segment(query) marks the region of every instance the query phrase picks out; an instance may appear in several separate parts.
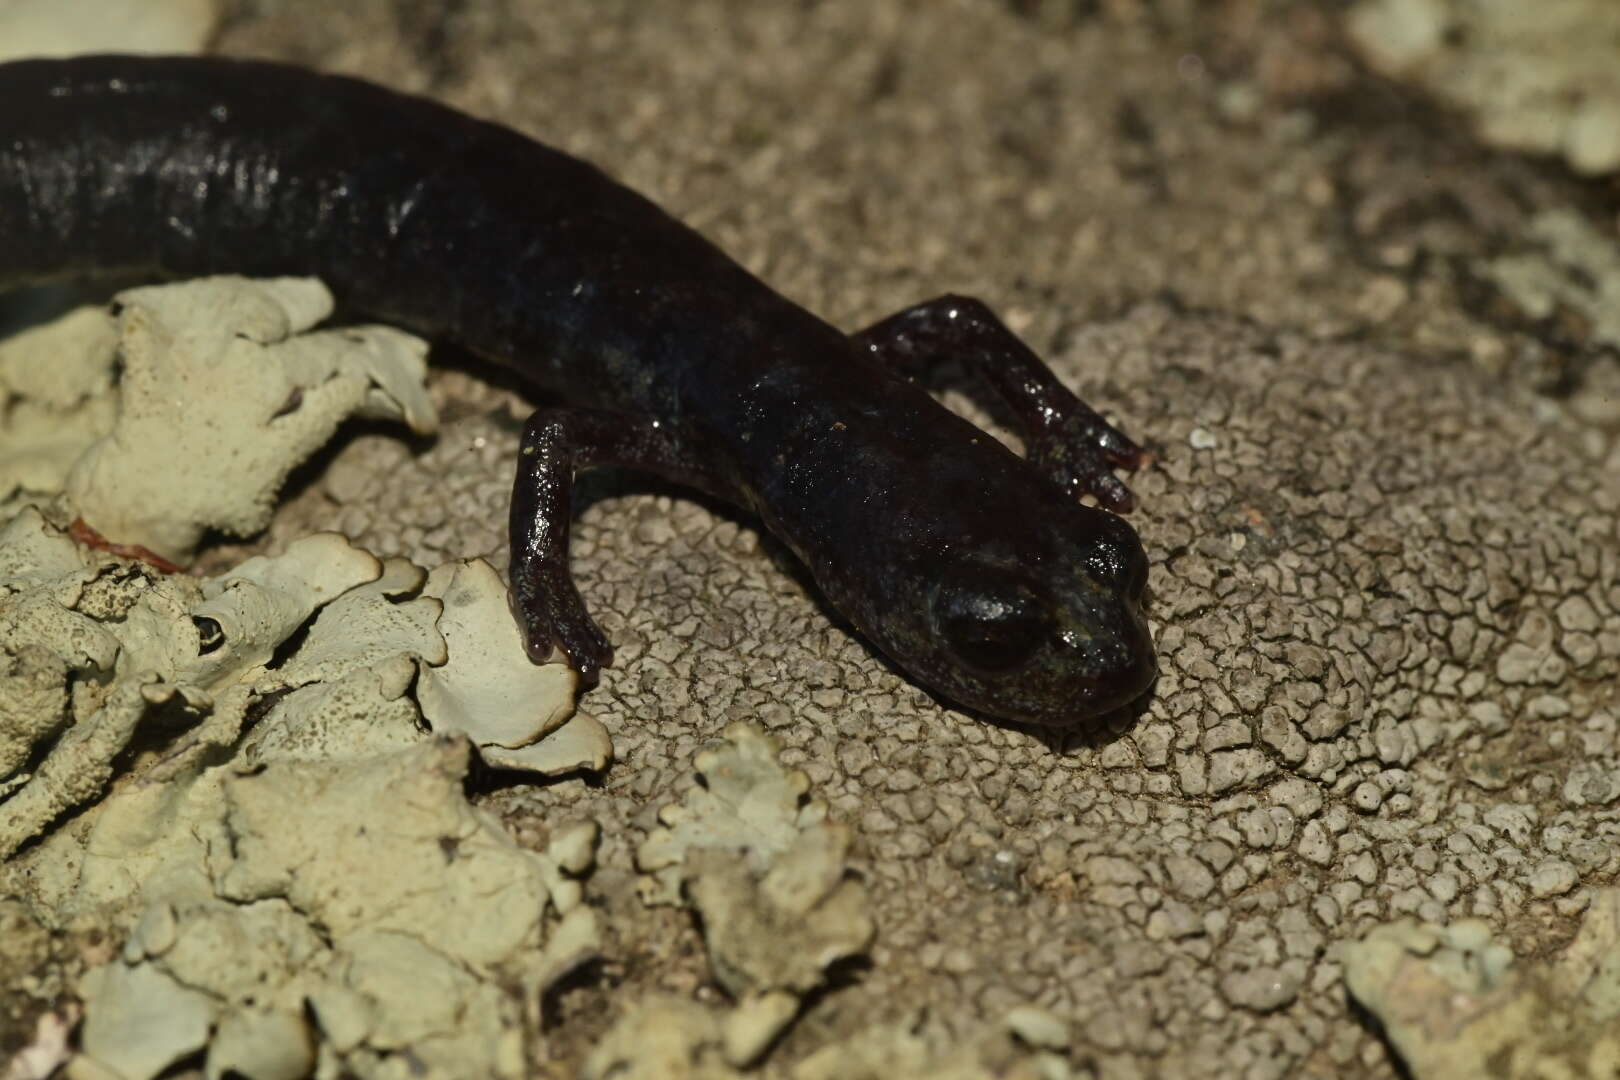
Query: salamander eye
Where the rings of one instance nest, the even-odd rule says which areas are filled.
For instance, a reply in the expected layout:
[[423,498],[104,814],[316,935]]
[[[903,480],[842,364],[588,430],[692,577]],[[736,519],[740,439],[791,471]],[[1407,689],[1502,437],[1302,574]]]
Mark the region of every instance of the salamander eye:
[[966,665],[988,672],[1004,672],[1018,667],[1030,660],[1051,634],[1051,622],[1046,605],[1029,585],[1012,579],[981,579],[941,584],[933,598],[934,618],[949,650]]

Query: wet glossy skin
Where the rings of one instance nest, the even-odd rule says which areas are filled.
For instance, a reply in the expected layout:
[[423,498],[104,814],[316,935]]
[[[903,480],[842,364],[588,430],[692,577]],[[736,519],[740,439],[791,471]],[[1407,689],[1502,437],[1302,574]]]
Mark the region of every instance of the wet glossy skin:
[[[318,275],[350,306],[454,342],[513,368],[538,391],[562,394],[570,407],[541,410],[528,424],[512,505],[514,610],[537,660],[558,644],[589,681],[612,652],[586,613],[566,568],[569,494],[576,469],[599,463],[648,468],[750,508],[803,559],[828,600],[914,679],[947,698],[1003,719],[1069,726],[1141,696],[1154,676],[1153,650],[1139,609],[1147,562],[1135,533],[1115,514],[1074,501],[1084,491],[1123,511],[1131,498],[1109,469],[1140,464],[1143,452],[1075,399],[981,304],[947,296],[849,337],[773,292],[701,237],[592,167],[498,126],[367,84],[277,65],[211,60],[104,57],[0,64],[0,284],[117,269],[181,276],[219,272]],[[1033,465],[938,405],[909,377],[934,360],[956,353],[986,376],[1024,423]]]

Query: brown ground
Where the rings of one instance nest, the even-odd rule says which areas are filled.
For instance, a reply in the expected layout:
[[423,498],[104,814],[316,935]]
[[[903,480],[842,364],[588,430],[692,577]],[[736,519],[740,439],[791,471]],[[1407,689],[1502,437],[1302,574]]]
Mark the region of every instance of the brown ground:
[[[548,1056],[575,1063],[626,1003],[651,988],[692,990],[706,979],[696,931],[686,920],[641,910],[630,893],[630,857],[656,810],[688,781],[692,752],[736,719],[763,718],[858,837],[881,926],[870,967],[817,1003],[777,1052],[780,1062],[921,1003],[965,1027],[1031,1000],[1073,1022],[1076,1062],[1106,1076],[1394,1076],[1387,1051],[1349,1007],[1331,947],[1388,918],[1484,916],[1522,955],[1568,940],[1590,889],[1614,881],[1616,814],[1566,792],[1570,770],[1616,775],[1614,674],[1620,665],[1620,482],[1592,401],[1613,400],[1614,364],[1595,357],[1578,314],[1534,322],[1481,282],[1482,257],[1524,247],[1531,213],[1556,206],[1613,218],[1611,195],[1547,167],[1484,152],[1447,119],[1358,71],[1338,38],[1337,4],[1120,0],[744,0],[371,3],[243,3],[220,35],[220,52],[297,60],[432,94],[596,161],[713,237],[785,293],[849,329],[941,291],[972,292],[996,307],[1087,396],[1160,453],[1137,481],[1163,675],[1150,707],[1126,729],[1067,746],[946,711],[831,623],[784,558],[745,518],[624,478],[597,483],[577,536],[583,592],[619,646],[619,661],[584,704],[612,728],[620,756],[599,785],[499,786],[484,802],[522,832],[557,814],[595,816],[607,832],[596,886],[617,933],[609,963],[565,995]],[[280,536],[336,524],[373,549],[432,562],[501,548],[508,474],[467,449],[479,435],[510,448],[511,421],[466,408],[425,457],[367,438],[344,452],[365,493],[335,510],[317,483],[281,519]],[[1549,860],[1574,865],[1578,885],[1538,896]],[[453,375],[441,387],[477,405],[488,397]]]

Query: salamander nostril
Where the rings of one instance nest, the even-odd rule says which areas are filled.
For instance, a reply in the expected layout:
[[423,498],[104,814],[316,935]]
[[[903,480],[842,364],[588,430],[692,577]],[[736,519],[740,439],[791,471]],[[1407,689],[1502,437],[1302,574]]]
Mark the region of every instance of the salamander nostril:
[[1145,584],[1148,568],[1146,556],[1134,533],[1122,519],[1111,515],[1098,521],[1099,532],[1084,554],[1086,564],[1096,576],[1108,586],[1132,597],[1139,596]]

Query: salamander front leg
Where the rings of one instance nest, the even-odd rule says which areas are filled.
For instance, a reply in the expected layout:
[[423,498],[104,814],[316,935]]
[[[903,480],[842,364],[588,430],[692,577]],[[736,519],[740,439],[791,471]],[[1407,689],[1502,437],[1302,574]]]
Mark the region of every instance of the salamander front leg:
[[511,504],[510,521],[512,607],[524,637],[526,650],[533,663],[545,663],[556,645],[565,654],[585,685],[595,685],[601,668],[612,662],[612,646],[588,613],[570,572],[568,558],[572,489],[576,470],[601,465],[617,465],[641,469],[721,495],[726,493],[710,474],[693,466],[665,424],[594,410],[541,409],[531,416],[524,431]]
[[997,318],[984,303],[969,297],[948,295],[910,307],[850,337],[867,356],[911,377],[922,377],[939,360],[955,356],[992,387],[1019,420],[1029,460],[1073,495],[1089,493],[1105,508],[1123,514],[1135,506],[1134,494],[1110,471],[1114,468],[1136,469],[1148,461],[1148,453],[1069,391],[1044,362]]

